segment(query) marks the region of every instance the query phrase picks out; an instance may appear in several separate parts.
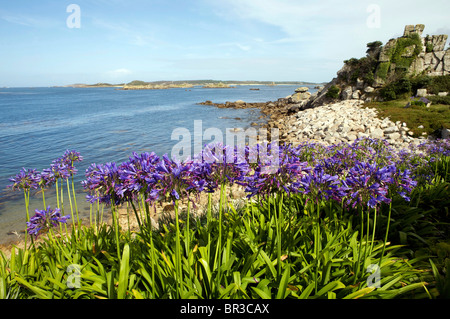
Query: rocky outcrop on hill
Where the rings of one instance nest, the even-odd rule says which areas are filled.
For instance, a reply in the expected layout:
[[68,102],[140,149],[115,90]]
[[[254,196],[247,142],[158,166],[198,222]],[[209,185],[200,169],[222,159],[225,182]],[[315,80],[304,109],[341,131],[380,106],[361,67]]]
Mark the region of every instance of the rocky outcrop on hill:
[[450,48],[444,49],[449,35],[435,35],[422,37],[425,25],[419,24],[406,26],[402,37],[391,39],[383,46],[380,41],[368,43],[367,55],[359,60],[354,58],[344,61],[343,67],[337,72],[337,76],[331,81],[315,96],[308,100],[304,108],[313,108],[333,101],[327,94],[329,89],[334,86],[338,89],[339,95],[334,98],[338,100],[361,100],[366,101],[381,100],[380,91],[388,84],[402,77],[450,75]]
[[381,49],[378,60],[379,61],[374,86],[382,86],[388,77],[399,71],[405,71],[407,75],[418,75],[420,74],[433,76],[450,74],[450,49],[444,50],[448,35],[436,35],[421,37],[425,27],[422,23],[417,25],[409,25],[405,26],[404,33],[402,37],[394,39],[390,39],[386,45]]

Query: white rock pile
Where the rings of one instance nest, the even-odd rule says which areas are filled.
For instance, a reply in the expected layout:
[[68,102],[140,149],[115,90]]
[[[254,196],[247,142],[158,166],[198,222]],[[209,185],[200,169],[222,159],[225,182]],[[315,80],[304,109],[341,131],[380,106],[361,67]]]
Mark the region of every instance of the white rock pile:
[[362,101],[356,100],[347,100],[339,102],[301,111],[284,118],[281,126],[286,128],[280,132],[281,140],[286,140],[294,144],[306,141],[312,141],[324,143],[329,145],[342,142],[351,142],[359,138],[368,137],[373,138],[384,139],[389,142],[392,146],[399,149],[406,148],[412,143],[417,144],[424,140],[411,137],[412,133],[406,124],[398,121],[394,123],[389,118],[381,119],[377,118],[377,110],[365,107]]

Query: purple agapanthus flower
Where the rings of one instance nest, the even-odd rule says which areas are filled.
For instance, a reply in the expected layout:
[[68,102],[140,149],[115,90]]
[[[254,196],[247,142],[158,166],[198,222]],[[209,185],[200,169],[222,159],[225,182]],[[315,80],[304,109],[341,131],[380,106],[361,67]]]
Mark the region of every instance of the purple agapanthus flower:
[[424,151],[427,155],[436,157],[449,156],[450,156],[450,140],[448,139],[437,139],[439,140],[432,141],[428,141],[420,144],[418,147],[420,150]]
[[98,200],[103,203],[108,204],[112,203],[118,205],[123,201],[123,197],[119,195],[121,182],[120,179],[120,172],[116,163],[112,162],[111,163],[101,164],[91,164],[86,171],[85,175],[87,179],[82,182],[83,187],[91,193],[86,196],[87,200],[92,203]]
[[368,206],[372,208],[383,202],[388,204],[392,199],[387,198],[388,192],[388,185],[391,180],[391,172],[385,167],[378,167],[377,163],[359,162],[359,161],[350,169],[344,183],[348,186],[348,191],[349,197],[346,204],[351,204],[353,208],[357,205]]
[[154,186],[156,182],[156,166],[160,158],[154,153],[148,153],[146,152],[139,155],[134,152],[127,162],[122,163],[119,167],[119,176],[121,183],[118,187],[118,194],[127,200],[131,200],[135,199],[138,193],[144,194],[146,198],[150,198],[154,201],[157,197],[154,191]]
[[219,143],[212,143],[207,145],[206,145],[202,151],[194,157],[193,164],[193,173],[192,187],[196,187],[200,191],[204,190],[211,193],[218,189],[220,185],[227,184],[233,184],[234,182],[242,180],[249,169],[248,163],[245,159],[246,153],[248,156],[248,149],[243,149],[243,153],[236,147],[233,148]]
[[386,168],[389,172],[390,177],[389,184],[389,189],[392,193],[395,192],[397,193],[407,201],[411,201],[409,195],[416,186],[417,186],[418,182],[413,179],[410,170],[406,169],[402,170],[394,164],[391,165]]
[[55,182],[56,178],[54,173],[52,169],[50,168],[49,168],[42,170],[42,171],[40,175],[40,180],[39,184],[41,188],[44,188],[52,186]]
[[167,154],[163,155],[155,166],[155,175],[154,173],[155,182],[153,188],[153,193],[158,192],[162,198],[169,198],[173,201],[178,200],[182,197],[189,195],[189,190],[193,191],[192,183],[194,167],[192,161],[186,161],[182,162],[177,160],[171,160]]
[[62,158],[59,158],[54,160],[50,166],[51,171],[52,171],[55,178],[56,179],[62,179],[64,180],[68,178],[73,175],[76,171],[76,170],[71,168]]
[[30,235],[34,235],[36,237],[49,231],[50,229],[59,225],[59,223],[66,223],[70,216],[61,216],[60,209],[57,208],[53,210],[48,206],[46,210],[40,210],[36,209],[34,216],[30,218],[30,221],[26,223],[27,225],[27,231]]
[[299,157],[295,156],[291,146],[283,146],[279,148],[278,159],[278,163],[275,165],[270,164],[268,165],[263,162],[258,162],[257,166],[253,168],[253,174],[248,174],[238,183],[246,187],[245,191],[249,193],[247,197],[252,197],[256,195],[262,196],[263,198],[275,193],[283,192],[288,194],[295,193],[302,191],[301,186],[298,182],[311,168],[307,162],[301,162]]
[[63,156],[52,161],[50,168],[53,172],[55,179],[66,179],[72,177],[79,171],[75,168],[74,163],[79,162],[83,160],[83,158],[80,153],[74,150],[66,150]]
[[421,97],[419,100],[424,103],[427,104],[431,101],[425,97]]
[[83,161],[83,158],[80,153],[74,150],[66,150],[62,158],[65,163],[70,164],[73,166],[73,163]]
[[28,169],[22,168],[16,176],[9,178],[9,182],[13,182],[13,184],[8,185],[8,188],[10,188],[14,190],[22,189],[27,190],[33,189],[37,189],[39,185],[41,178],[40,174],[37,170],[33,169]]
[[341,182],[338,175],[331,175],[325,172],[325,170],[320,166],[316,166],[310,173],[302,177],[298,184],[302,186],[305,194],[309,194],[310,199],[315,201],[316,203],[322,200],[327,200],[332,199],[340,202],[347,194],[348,189],[346,185]]

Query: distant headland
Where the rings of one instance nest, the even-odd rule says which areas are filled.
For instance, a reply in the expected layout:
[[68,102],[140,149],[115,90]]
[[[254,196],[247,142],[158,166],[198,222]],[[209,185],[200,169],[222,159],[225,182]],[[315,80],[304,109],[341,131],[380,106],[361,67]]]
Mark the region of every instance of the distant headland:
[[325,83],[317,83],[301,81],[235,81],[229,80],[225,81],[217,80],[197,80],[175,81],[156,81],[148,82],[139,80],[135,80],[128,83],[124,83],[114,84],[108,83],[84,84],[80,83],[61,86],[53,86],[56,87],[91,88],[108,87],[113,87],[120,90],[134,90],[157,89],[184,88],[191,88],[199,86],[203,88],[232,88],[239,85],[264,85],[268,86],[285,85],[321,85]]

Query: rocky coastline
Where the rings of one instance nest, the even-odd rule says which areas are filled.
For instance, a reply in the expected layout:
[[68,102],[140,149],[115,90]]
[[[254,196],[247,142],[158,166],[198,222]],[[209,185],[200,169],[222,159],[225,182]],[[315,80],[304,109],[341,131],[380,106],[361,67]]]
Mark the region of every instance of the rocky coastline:
[[383,139],[396,149],[407,148],[411,143],[418,144],[424,141],[426,137],[415,138],[405,122],[393,122],[388,118],[380,119],[376,110],[365,106],[363,101],[359,99],[335,100],[313,107],[307,106],[320,92],[310,93],[308,87],[300,87],[290,96],[273,101],[253,103],[240,100],[232,102],[218,103],[207,101],[198,104],[223,108],[233,108],[237,109],[250,108],[258,108],[265,119],[265,123],[260,126],[267,128],[270,133],[270,128],[277,128],[279,132],[279,142],[296,145],[307,141],[329,145],[342,142],[350,143],[358,138],[365,137]]

